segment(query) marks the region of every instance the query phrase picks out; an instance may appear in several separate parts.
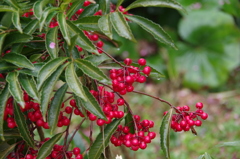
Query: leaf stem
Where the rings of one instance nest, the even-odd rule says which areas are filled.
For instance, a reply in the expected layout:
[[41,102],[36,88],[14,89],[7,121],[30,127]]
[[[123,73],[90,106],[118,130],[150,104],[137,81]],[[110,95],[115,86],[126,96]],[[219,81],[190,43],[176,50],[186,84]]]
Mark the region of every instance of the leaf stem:
[[45,137],[44,138],[44,133],[41,127],[37,126],[37,131],[40,137],[40,140],[43,141],[44,141]]

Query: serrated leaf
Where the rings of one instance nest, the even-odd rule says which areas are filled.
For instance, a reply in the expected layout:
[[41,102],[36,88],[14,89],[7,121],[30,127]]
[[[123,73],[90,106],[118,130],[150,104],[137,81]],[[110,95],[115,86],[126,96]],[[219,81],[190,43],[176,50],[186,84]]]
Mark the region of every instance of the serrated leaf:
[[155,39],[172,47],[176,49],[176,47],[173,42],[169,35],[165,32],[159,24],[155,23],[150,20],[140,16],[132,15],[134,16],[126,15],[125,16],[125,17],[132,21],[136,23],[140,26],[145,30],[151,34],[152,34]]
[[34,69],[32,70],[26,69],[22,69],[18,71],[18,72],[32,76],[37,77],[40,70],[43,66],[45,63],[35,63],[34,65]]
[[41,32],[45,24],[47,18],[49,14],[58,10],[60,9],[56,7],[49,7],[45,9],[42,16],[41,17],[39,21],[40,21],[39,28],[40,32]]
[[86,16],[88,17],[84,17],[75,21],[74,20],[74,25],[75,23],[77,27],[78,26],[80,29],[90,31],[100,31],[100,30],[98,26],[98,20],[102,17],[100,16]]
[[98,134],[97,138],[96,139],[90,148],[89,153],[89,158],[92,159],[99,159],[99,158],[103,151],[106,146],[108,146],[110,139],[110,138],[116,130],[122,119],[116,119],[111,122],[111,123],[107,125],[102,133]]
[[4,44],[3,45],[3,49],[6,48],[11,45],[15,43],[24,43],[30,41],[32,38],[32,36],[22,33],[24,34],[22,34],[18,32],[12,32],[8,34],[5,38]]
[[39,90],[46,79],[59,67],[62,63],[68,59],[67,57],[58,57],[60,58],[56,58],[52,60],[51,60],[44,65],[40,70],[38,76],[38,82],[37,80],[38,86],[37,85],[38,90]]
[[5,150],[0,152],[0,159],[6,159],[8,155],[12,152],[17,144],[16,142],[15,144],[14,144],[10,146],[6,149]]
[[122,4],[124,0],[117,0],[116,8],[117,8]]
[[67,21],[67,23],[71,37],[75,36],[76,35],[77,35],[76,44],[77,45],[78,45],[84,49],[90,52],[92,52],[99,55],[99,54],[95,46],[86,36],[81,29],[80,29],[76,26],[70,21]]
[[71,18],[77,11],[78,10],[82,7],[84,0],[80,0],[73,2],[73,3],[70,8],[67,12],[67,17]]
[[18,12],[13,12],[12,16],[12,20],[13,24],[18,30],[20,33],[23,33],[21,26],[20,19],[20,11],[16,11]]
[[110,2],[112,1],[108,0],[99,0],[99,10],[102,10],[103,15],[108,14],[110,11]]
[[14,8],[6,5],[0,5],[0,12],[16,12],[18,11]]
[[36,85],[36,83],[33,77],[28,76],[24,74],[20,74],[19,77],[19,81],[24,90],[28,93],[27,94],[39,103],[40,102],[38,93]]
[[14,53],[9,53],[5,55],[4,54],[3,60],[7,62],[11,63],[19,67],[23,68],[34,69],[34,65],[23,55]]
[[81,111],[84,116],[88,115],[87,114],[85,108],[83,107],[83,103],[81,102],[81,98],[77,96],[74,94],[74,100],[75,98],[77,108]]
[[169,159],[170,159],[169,144],[169,137],[171,122],[172,117],[172,113],[173,109],[170,109],[168,112],[163,118],[160,128],[160,143],[161,149],[162,149],[164,153],[166,158]]
[[186,13],[186,11],[179,3],[174,0],[137,0],[135,1],[128,6],[124,11],[128,11],[128,10],[139,7],[166,7],[175,9]]
[[77,65],[77,67],[80,69],[87,75],[90,77],[99,81],[107,81],[109,80],[107,76],[97,67],[90,62],[86,60],[81,59],[77,59],[73,62]]
[[68,45],[71,45],[70,39],[70,35],[69,31],[70,31],[67,26],[66,20],[66,16],[62,13],[59,13],[57,16],[57,20],[62,34],[64,39],[65,39]]
[[65,74],[66,80],[68,84],[70,89],[78,96],[79,96],[82,100],[87,101],[88,98],[87,97],[84,90],[81,82],[78,78],[75,71],[74,65],[72,62],[66,69]]
[[86,57],[85,60],[89,61],[95,65],[96,66],[97,66],[103,62],[107,60],[111,60],[110,59],[107,55],[103,54],[102,54],[99,56],[91,55]]
[[46,115],[48,108],[49,101],[51,97],[51,93],[52,93],[56,83],[58,80],[61,74],[65,68],[69,63],[64,64],[66,65],[62,65],[58,68],[57,69],[45,82],[43,85],[42,89],[41,90],[40,99],[41,103],[40,105],[40,109],[42,113],[44,119],[46,116]]
[[44,159],[49,155],[50,155],[54,146],[58,140],[62,137],[63,133],[59,133],[55,135],[43,144],[40,148],[38,152],[37,158],[35,159]]
[[6,62],[2,60],[0,60],[0,73],[4,73],[9,72],[15,69],[17,69],[17,67],[16,66]]
[[98,22],[98,25],[101,31],[107,36],[111,39],[112,39],[113,35],[112,30],[112,26],[111,24],[109,15],[105,15],[101,17]]
[[4,137],[4,130],[3,132],[4,128],[3,130],[4,119],[4,115],[7,102],[9,94],[8,85],[6,84],[3,90],[0,95],[0,134],[1,140],[5,141],[3,140],[5,140]]
[[122,13],[120,12],[114,12],[110,14],[110,19],[111,23],[118,34],[120,36],[130,40],[134,42],[136,42],[136,41],[129,26],[124,17]]
[[57,58],[58,56],[58,50],[59,52],[58,43],[58,38],[57,40],[58,34],[58,27],[56,27],[49,29],[49,30],[46,35],[46,42],[45,40],[46,47],[52,59]]
[[39,22],[37,19],[33,19],[35,20],[31,20],[23,30],[23,31],[25,34],[29,34],[29,35],[33,34],[36,29],[38,28]]
[[2,52],[2,45],[7,34],[6,33],[4,34],[0,34],[0,55]]
[[33,7],[33,11],[36,18],[40,20],[40,19],[43,14],[43,9],[45,5],[49,3],[49,0],[41,0],[43,1],[39,1],[35,2],[34,6]]
[[99,104],[92,94],[89,91],[87,87],[83,86],[83,89],[85,94],[87,98],[87,101],[81,100],[82,105],[85,109],[89,111],[93,114],[102,119],[107,120],[107,119],[104,114],[100,106],[99,105]]
[[24,141],[31,147],[33,148],[35,147],[33,138],[31,137],[27,123],[26,124],[26,119],[24,115],[21,111],[19,106],[15,103],[14,104],[14,115],[15,121],[17,125],[19,132]]
[[50,108],[48,111],[48,123],[50,127],[50,133],[53,134],[53,132],[54,132],[58,122],[61,106],[66,92],[68,87],[68,86],[69,85],[65,84],[59,88],[55,94],[51,103]]
[[97,4],[92,4],[88,6],[87,6],[80,15],[79,18],[81,18],[92,15],[96,12],[97,12],[99,5]]
[[22,108],[25,108],[25,101],[23,99],[23,92],[20,86],[18,79],[18,72],[12,72],[8,73],[8,74],[6,78],[7,83],[8,81],[9,86],[9,90],[11,94],[14,98],[16,101],[16,102],[20,104]]

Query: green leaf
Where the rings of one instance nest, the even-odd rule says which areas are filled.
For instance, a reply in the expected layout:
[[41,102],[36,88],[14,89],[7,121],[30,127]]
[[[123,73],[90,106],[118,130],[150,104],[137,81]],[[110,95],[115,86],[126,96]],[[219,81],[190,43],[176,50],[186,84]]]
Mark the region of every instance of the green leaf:
[[7,83],[8,81],[9,86],[9,90],[11,94],[17,102],[18,103],[20,104],[22,108],[25,108],[25,101],[23,99],[23,92],[20,86],[18,79],[18,72],[12,72],[8,73],[8,74],[6,78]]
[[84,91],[87,98],[87,101],[81,100],[82,105],[85,109],[89,111],[93,114],[102,119],[107,120],[107,119],[104,114],[100,106],[99,105],[99,104],[95,98],[89,91],[87,87],[83,86]]
[[199,156],[198,159],[213,159],[213,157],[211,157],[206,151],[204,154]]
[[16,9],[20,9],[20,7],[17,1],[15,0],[5,0],[6,3],[11,6],[15,8]]
[[40,70],[43,66],[45,63],[35,63],[34,65],[34,69],[32,70],[26,69],[22,69],[18,71],[18,72],[32,76],[37,77]]
[[34,69],[34,65],[23,55],[14,53],[9,53],[5,55],[4,54],[3,60],[5,60],[5,61],[13,64],[19,67],[23,68]]
[[1,22],[1,27],[6,27],[6,29],[9,29],[11,27],[12,23],[12,21],[8,19],[12,19],[12,12],[6,12],[1,19],[0,24]]
[[16,12],[18,11],[14,8],[6,5],[0,5],[0,12]]
[[6,33],[4,34],[0,34],[0,53],[2,53],[2,46],[5,38],[7,34]]
[[98,134],[97,138],[96,139],[90,148],[89,153],[89,158],[92,159],[99,159],[99,158],[105,147],[107,147],[109,143],[111,137],[116,130],[122,119],[116,119],[111,122],[111,123],[107,125],[102,133]]
[[90,77],[99,81],[107,81],[109,80],[107,76],[97,67],[90,62],[82,59],[77,59],[73,62],[77,65],[77,67],[80,69],[87,75]]
[[82,7],[84,0],[80,0],[73,2],[71,7],[70,8],[67,12],[67,17],[71,18],[78,10]]
[[86,36],[81,29],[80,29],[76,26],[70,21],[67,21],[67,23],[71,37],[75,36],[76,35],[77,35],[76,44],[77,45],[78,45],[84,49],[90,52],[92,52],[99,55],[99,54],[95,46]]
[[37,85],[38,90],[39,90],[46,79],[65,61],[69,58],[65,57],[58,57],[60,58],[56,58],[52,60],[51,60],[44,65],[40,70],[38,76],[38,87]]
[[12,152],[17,144],[16,142],[15,144],[14,144],[10,146],[6,149],[5,150],[0,152],[0,159],[6,159],[8,155]]
[[42,55],[43,54],[33,54],[35,55],[31,55],[29,59],[31,62],[34,62],[38,60]]
[[53,59],[58,57],[58,50],[59,52],[58,43],[58,38],[57,40],[58,34],[58,27],[56,27],[49,29],[49,30],[46,35],[46,40],[45,42],[47,50],[51,57]]
[[112,26],[111,24],[109,15],[105,15],[101,17],[98,22],[98,25],[101,31],[107,36],[111,39],[112,39],[113,35],[112,30]]
[[16,66],[6,62],[2,60],[0,60],[0,73],[4,73],[9,72],[15,69],[17,69],[17,67]]
[[59,88],[55,94],[51,103],[50,108],[48,111],[48,121],[50,128],[50,133],[53,134],[53,132],[54,132],[58,122],[59,116],[60,111],[63,100],[68,87],[68,86],[69,85],[65,84]]
[[130,28],[123,15],[121,12],[114,12],[110,14],[110,20],[114,28],[118,34],[120,36],[130,40],[134,42],[136,42],[136,41],[132,33]]
[[95,65],[96,66],[97,66],[103,62],[107,60],[111,60],[110,59],[107,55],[103,54],[102,54],[99,56],[91,55],[86,57],[85,60],[89,61]]
[[83,18],[84,17],[93,15],[96,11],[97,12],[99,5],[97,4],[92,4],[88,6],[84,9],[84,11],[80,14],[79,18]]
[[20,134],[23,139],[29,146],[33,148],[35,147],[33,138],[31,137],[28,126],[26,122],[26,118],[22,112],[21,111],[19,106],[15,103],[14,104],[14,115],[15,121],[16,123]]
[[38,93],[36,85],[36,83],[33,77],[28,76],[24,74],[20,74],[19,77],[19,81],[24,90],[26,91],[29,96],[30,96],[39,103],[40,102]]
[[151,34],[152,34],[155,39],[172,47],[176,49],[176,47],[173,42],[169,35],[165,32],[159,24],[155,23],[150,20],[140,16],[132,15],[134,16],[126,15],[125,16],[125,17],[132,21],[136,23],[140,26],[145,30]]
[[45,24],[44,25],[48,28],[49,25],[53,18],[55,18],[56,14],[60,11],[56,9],[57,10],[55,10],[51,12],[50,11],[48,15],[47,16],[47,17],[45,21]]
[[169,144],[169,140],[170,126],[172,117],[172,113],[173,109],[170,109],[168,112],[163,118],[160,128],[160,143],[161,149],[162,149],[164,153],[166,158],[169,159],[170,159]]
[[108,14],[110,11],[110,4],[111,0],[99,0],[99,6],[100,4],[99,9],[100,10],[102,10],[103,15]]
[[69,31],[71,31],[67,28],[66,17],[63,13],[59,13],[57,16],[57,20],[62,34],[64,39],[65,39],[68,45],[71,45]]
[[117,8],[122,4],[124,0],[117,0],[116,8]]
[[22,43],[29,42],[32,38],[32,36],[22,33],[24,34],[22,34],[18,32],[12,32],[8,34],[7,35],[4,42],[3,47],[3,49],[6,48],[11,45],[15,43]]
[[240,147],[240,139],[239,141],[225,142],[218,144],[217,147]]
[[33,7],[33,11],[36,18],[40,20],[41,16],[42,18],[43,13],[43,9],[45,6],[45,5],[49,3],[49,0],[41,0],[43,1],[39,1],[35,2],[35,3]]
[[29,34],[29,35],[33,34],[38,27],[39,23],[40,22],[36,19],[32,20],[31,20],[23,30],[23,31],[25,34]]
[[80,29],[90,31],[100,31],[100,30],[98,26],[98,20],[102,17],[100,16],[86,16],[88,17],[84,17],[75,21],[74,20],[74,24],[80,28]]
[[59,8],[55,7],[49,7],[45,9],[42,16],[41,16],[39,28],[40,32],[41,32],[43,28],[46,23],[45,23],[47,19],[49,14],[52,13],[56,14],[55,13],[55,11],[59,10]]
[[65,68],[69,63],[65,63],[67,64],[62,65],[58,68],[57,69],[45,82],[43,85],[43,86],[40,93],[40,102],[41,100],[40,108],[44,119],[45,117],[46,119],[46,115],[48,110],[49,101],[51,97],[51,92],[52,94],[54,87],[55,89],[55,85],[59,78],[61,74]]
[[43,144],[40,148],[38,152],[37,158],[35,159],[44,159],[49,155],[50,155],[53,148],[57,141],[62,137],[63,133],[59,133],[55,135],[50,139]]
[[84,90],[81,82],[78,78],[75,71],[74,65],[72,62],[66,69],[65,74],[66,80],[68,84],[70,89],[78,96],[84,101],[87,101],[88,98],[87,97]]
[[128,126],[130,128],[130,132],[131,134],[135,134],[135,130],[134,121],[132,120],[134,120],[132,115],[129,111],[125,117],[125,126]]
[[17,28],[20,33],[23,33],[20,22],[20,11],[16,12],[13,12],[12,19],[13,25]]
[[4,138],[4,134],[3,129],[4,131],[3,127],[4,121],[4,115],[7,102],[9,94],[8,85],[6,84],[3,90],[0,95],[0,134],[1,140],[5,141],[3,140],[5,140]]
[[77,96],[74,94],[74,100],[75,98],[77,108],[81,111],[84,116],[88,116],[87,115],[85,108],[83,107],[83,103],[81,102],[81,98]]
[[186,13],[186,11],[179,3],[174,0],[137,0],[135,1],[128,6],[125,10],[126,11],[127,11],[134,8],[141,7],[166,7],[175,9]]

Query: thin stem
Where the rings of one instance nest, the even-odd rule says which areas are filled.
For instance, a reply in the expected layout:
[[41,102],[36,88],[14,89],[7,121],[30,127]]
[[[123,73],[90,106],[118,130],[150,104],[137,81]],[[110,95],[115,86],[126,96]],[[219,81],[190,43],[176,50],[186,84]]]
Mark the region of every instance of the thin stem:
[[37,126],[37,131],[40,137],[40,140],[43,141],[44,141],[45,137],[44,138],[44,133],[41,127]]
[[90,129],[90,133],[89,137],[90,141],[90,145],[92,145],[93,141],[92,136],[93,132],[92,134],[93,128],[93,122],[91,120]]
[[[66,131],[65,129],[66,133],[64,140],[64,145],[68,144],[67,143],[67,139],[69,134],[69,131],[70,123],[67,127]],[[71,121],[72,116],[73,112],[74,111],[72,111],[69,118],[69,121]],[[68,147],[67,146],[67,148],[68,148]]]
[[74,95],[68,97],[68,98],[63,101],[63,103],[67,102],[67,101],[73,97],[73,96]]

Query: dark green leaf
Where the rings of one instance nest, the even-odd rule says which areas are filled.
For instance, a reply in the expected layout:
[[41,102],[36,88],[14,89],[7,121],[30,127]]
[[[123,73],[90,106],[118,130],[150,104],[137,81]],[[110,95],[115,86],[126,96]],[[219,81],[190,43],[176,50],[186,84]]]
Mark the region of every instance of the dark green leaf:
[[82,100],[87,101],[88,98],[87,97],[83,88],[82,84],[80,80],[77,76],[75,70],[74,65],[72,62],[66,69],[65,74],[66,80],[68,84],[70,89],[78,96],[82,99]]
[[6,37],[4,43],[3,48],[6,48],[11,45],[15,43],[24,43],[30,41],[32,38],[32,36],[22,33],[24,34],[22,34],[18,32],[11,32],[13,33],[9,33]]
[[160,143],[161,149],[162,149],[164,153],[166,158],[169,159],[170,159],[169,144],[169,137],[171,122],[172,117],[172,113],[173,109],[170,109],[168,112],[163,118],[160,128]]
[[98,25],[101,31],[111,39],[112,39],[113,35],[112,30],[112,26],[111,24],[109,15],[105,15],[101,17],[98,22]]
[[137,0],[135,1],[128,6],[125,10],[126,11],[127,11],[134,8],[141,7],[166,7],[175,9],[181,11],[186,12],[186,11],[179,3],[174,0]]
[[37,77],[40,70],[43,66],[45,63],[35,63],[34,65],[34,69],[32,70],[26,69],[22,69],[18,71],[18,72],[29,75],[36,77]]
[[17,1],[15,0],[5,0],[6,3],[11,6],[15,8],[16,9],[20,9],[20,7]]
[[12,19],[12,12],[6,12],[1,19],[0,24],[1,22],[1,26],[0,27],[6,27],[6,29],[10,28],[12,24],[12,21],[8,19]]
[[118,8],[118,7],[122,5],[120,4],[122,4],[124,0],[117,0],[116,8]]
[[4,89],[3,90],[0,95],[0,134],[1,140],[5,141],[3,140],[5,140],[4,137],[3,127],[4,119],[4,115],[7,102],[9,94],[8,85],[6,84]]
[[58,122],[59,116],[60,111],[63,100],[68,87],[68,86],[69,85],[65,84],[59,88],[55,94],[51,103],[50,108],[48,111],[48,123],[50,127],[50,133],[53,134],[53,132],[54,132]]
[[111,0],[99,0],[99,6],[100,4],[99,9],[100,10],[102,10],[103,15],[108,14],[110,11],[110,4]]
[[35,147],[33,138],[31,137],[27,123],[26,124],[26,119],[24,115],[21,111],[19,106],[15,103],[14,104],[14,115],[15,121],[17,125],[19,132],[24,141],[31,147],[33,148]]
[[58,140],[62,137],[63,133],[58,133],[60,134],[57,134],[43,144],[40,148],[38,152],[38,154],[36,159],[44,159],[49,155],[50,155],[54,146]]
[[2,52],[2,45],[7,34],[6,33],[4,34],[0,34],[0,55]]
[[59,52],[58,43],[58,27],[56,27],[49,29],[49,30],[46,35],[46,42],[45,40],[46,47],[52,59],[57,58],[58,56],[58,50]]
[[30,21],[27,25],[23,30],[23,31],[25,34],[29,34],[29,35],[33,34],[36,29],[38,28],[39,23],[37,19]]
[[36,18],[40,20],[41,16],[42,18],[43,13],[43,9],[45,5],[49,3],[49,0],[41,0],[43,1],[39,1],[35,2],[34,7],[33,5],[33,10],[34,14],[36,17]]
[[95,65],[97,66],[103,62],[110,59],[107,55],[103,54],[102,54],[99,56],[91,55],[86,57],[85,60],[89,61]]
[[19,67],[23,68],[34,69],[34,65],[23,55],[14,53],[9,53],[5,55],[4,54],[3,60],[5,60],[5,61],[13,64]]
[[20,11],[16,12],[13,12],[12,19],[13,25],[17,28],[20,33],[23,33],[20,22]]
[[128,126],[130,128],[130,132],[131,134],[135,134],[135,130],[134,121],[132,120],[134,120],[132,115],[129,111],[125,117],[125,126]]
[[107,120],[101,108],[95,98],[89,91],[87,87],[83,86],[84,91],[87,98],[87,101],[81,100],[82,105],[85,109],[89,111],[93,114],[102,119]]
[[45,24],[46,20],[50,13],[54,13],[55,15],[55,11],[59,10],[59,8],[55,7],[49,7],[45,9],[42,16],[41,16],[39,28],[40,32],[41,32]]
[[99,81],[107,81],[109,80],[107,76],[97,67],[90,62],[82,59],[78,59],[73,62],[77,65],[77,67],[80,69],[87,75],[90,77]]
[[67,12],[67,17],[71,18],[78,10],[82,7],[84,0],[80,0],[73,2],[73,3],[70,8]]
[[176,49],[176,47],[173,42],[169,35],[165,32],[159,24],[152,22],[152,21],[140,16],[132,15],[134,16],[125,15],[125,17],[126,17],[130,20],[136,23],[140,26],[145,30],[151,34],[152,34],[155,39],[161,42],[171,46],[172,47]]
[[136,41],[129,26],[124,17],[122,13],[120,12],[114,12],[110,14],[110,19],[111,23],[118,34],[120,36],[130,40],[134,42],[136,42]]
[[44,65],[40,70],[38,76],[38,87],[37,85],[38,90],[39,90],[44,82],[58,67],[63,64],[63,62],[67,60],[69,58],[65,57],[61,57],[57,58],[56,58],[52,60],[51,60]]
[[49,15],[48,13],[47,17],[45,21],[45,24],[44,25],[48,27],[53,18],[54,18],[59,11],[57,10],[53,10],[55,11],[49,12]]
[[36,83],[33,77],[28,76],[24,74],[20,74],[19,77],[19,81],[24,90],[28,93],[27,94],[39,103],[40,102],[38,93],[36,85]]
[[77,39],[76,40],[76,45],[78,45],[84,49],[90,52],[92,52],[96,54],[99,54],[96,48],[93,44],[86,36],[83,32],[82,30],[81,30],[70,21],[67,21],[67,23],[71,37],[76,36],[74,35],[78,35]]
[[84,116],[88,115],[87,114],[82,102],[81,103],[81,98],[77,96],[74,94],[74,100],[75,98],[77,108],[81,111]]
[[66,16],[62,13],[59,13],[57,17],[57,20],[62,34],[64,39],[65,39],[68,45],[71,45],[70,40],[70,36],[69,31],[70,31],[67,26],[66,20]]
[[58,80],[61,74],[65,68],[68,64],[67,62],[65,65],[61,65],[46,81],[43,85],[43,86],[41,90],[40,100],[41,102],[40,107],[43,117],[44,118],[45,118],[47,113],[49,101],[51,97],[51,93],[52,93],[56,83]]
[[14,8],[6,5],[0,5],[0,12],[16,12],[18,11]]
[[2,60],[0,60],[0,73],[10,72],[11,71],[15,69],[17,69],[17,67],[16,66],[6,62]]
[[80,29],[90,31],[100,31],[100,30],[98,26],[98,20],[102,17],[100,16],[86,16],[88,17],[84,17],[75,21],[74,20],[74,25],[75,23],[77,27],[78,26]]
[[92,4],[88,6],[84,9],[84,11],[80,14],[79,18],[83,18],[84,17],[93,15],[98,9],[99,5],[97,4]]
[[10,146],[6,149],[5,150],[0,152],[0,159],[6,159],[8,155],[12,152],[17,144],[16,143]]
[[31,62],[34,62],[38,60],[42,55],[43,54],[33,54],[35,55],[31,55],[29,59]]
[[110,139],[110,138],[116,130],[122,119],[116,119],[111,122],[111,123],[107,125],[102,133],[98,134],[97,138],[96,139],[90,148],[89,153],[89,158],[92,159],[99,159],[100,156],[106,146],[108,146]]
[[20,86],[18,79],[18,72],[12,72],[8,73],[8,74],[6,78],[7,83],[8,81],[9,86],[9,90],[11,94],[17,102],[18,103],[20,104],[22,108],[25,108],[25,101],[23,99],[23,92]]

